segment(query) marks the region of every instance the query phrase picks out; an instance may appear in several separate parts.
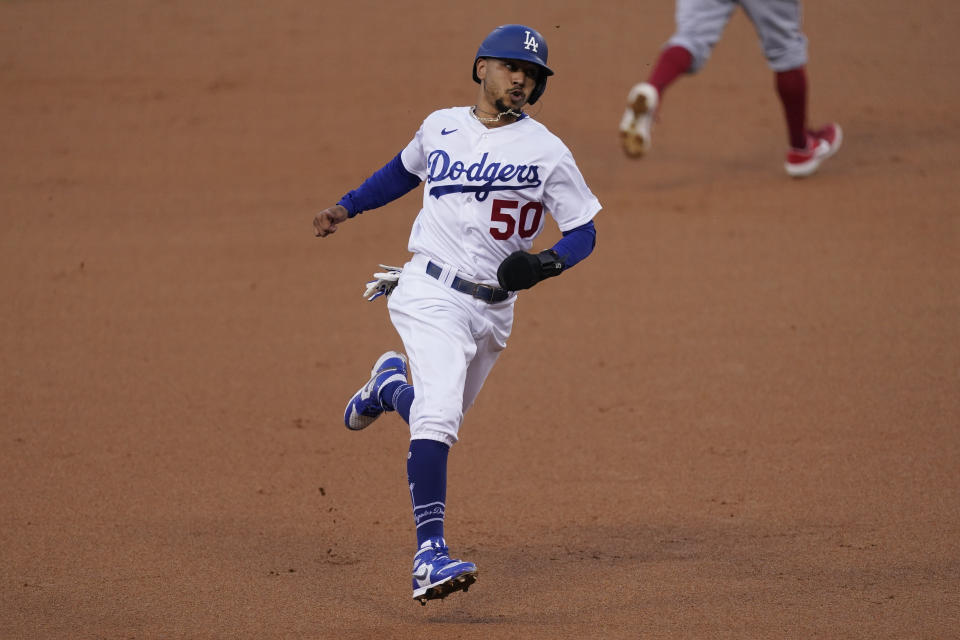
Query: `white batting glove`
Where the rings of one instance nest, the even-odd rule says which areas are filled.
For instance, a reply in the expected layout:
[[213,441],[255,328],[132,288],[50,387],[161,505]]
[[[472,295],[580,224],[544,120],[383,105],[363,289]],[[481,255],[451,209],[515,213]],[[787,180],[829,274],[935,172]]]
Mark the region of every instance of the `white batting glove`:
[[363,297],[371,302],[381,296],[389,296],[397,284],[403,267],[398,267],[380,264],[379,267],[385,270],[384,272],[377,272],[373,274],[374,280],[368,282]]

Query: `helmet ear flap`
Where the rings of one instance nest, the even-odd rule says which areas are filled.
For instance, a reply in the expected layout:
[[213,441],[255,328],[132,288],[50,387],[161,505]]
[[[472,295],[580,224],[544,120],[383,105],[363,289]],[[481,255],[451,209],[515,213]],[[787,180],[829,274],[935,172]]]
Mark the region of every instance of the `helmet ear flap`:
[[544,92],[546,87],[547,78],[546,74],[541,74],[526,104],[532,105],[536,103]]

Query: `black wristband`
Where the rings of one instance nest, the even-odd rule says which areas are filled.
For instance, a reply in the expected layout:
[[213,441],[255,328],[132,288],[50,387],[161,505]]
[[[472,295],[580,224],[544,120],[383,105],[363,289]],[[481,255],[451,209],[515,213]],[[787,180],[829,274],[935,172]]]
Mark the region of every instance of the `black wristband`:
[[553,249],[541,251],[537,256],[540,266],[540,270],[542,279],[556,276],[562,271],[564,263]]

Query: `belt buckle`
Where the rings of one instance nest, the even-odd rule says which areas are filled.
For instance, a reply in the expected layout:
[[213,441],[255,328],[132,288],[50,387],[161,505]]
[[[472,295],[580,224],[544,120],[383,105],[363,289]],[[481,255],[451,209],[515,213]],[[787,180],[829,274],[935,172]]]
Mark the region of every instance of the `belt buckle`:
[[474,296],[475,297],[489,303],[492,301],[495,290],[492,286],[476,282]]

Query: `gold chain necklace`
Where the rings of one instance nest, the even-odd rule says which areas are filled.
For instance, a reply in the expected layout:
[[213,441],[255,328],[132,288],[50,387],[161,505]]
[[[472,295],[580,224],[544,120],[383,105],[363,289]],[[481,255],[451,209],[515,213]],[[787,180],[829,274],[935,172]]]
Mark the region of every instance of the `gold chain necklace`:
[[475,106],[471,109],[471,113],[475,119],[482,123],[499,122],[503,116],[512,116],[518,118],[518,119],[522,117],[522,112],[520,113],[516,112],[511,109],[507,109],[506,111],[500,112],[494,117],[485,118],[481,117],[477,114],[477,106]]

